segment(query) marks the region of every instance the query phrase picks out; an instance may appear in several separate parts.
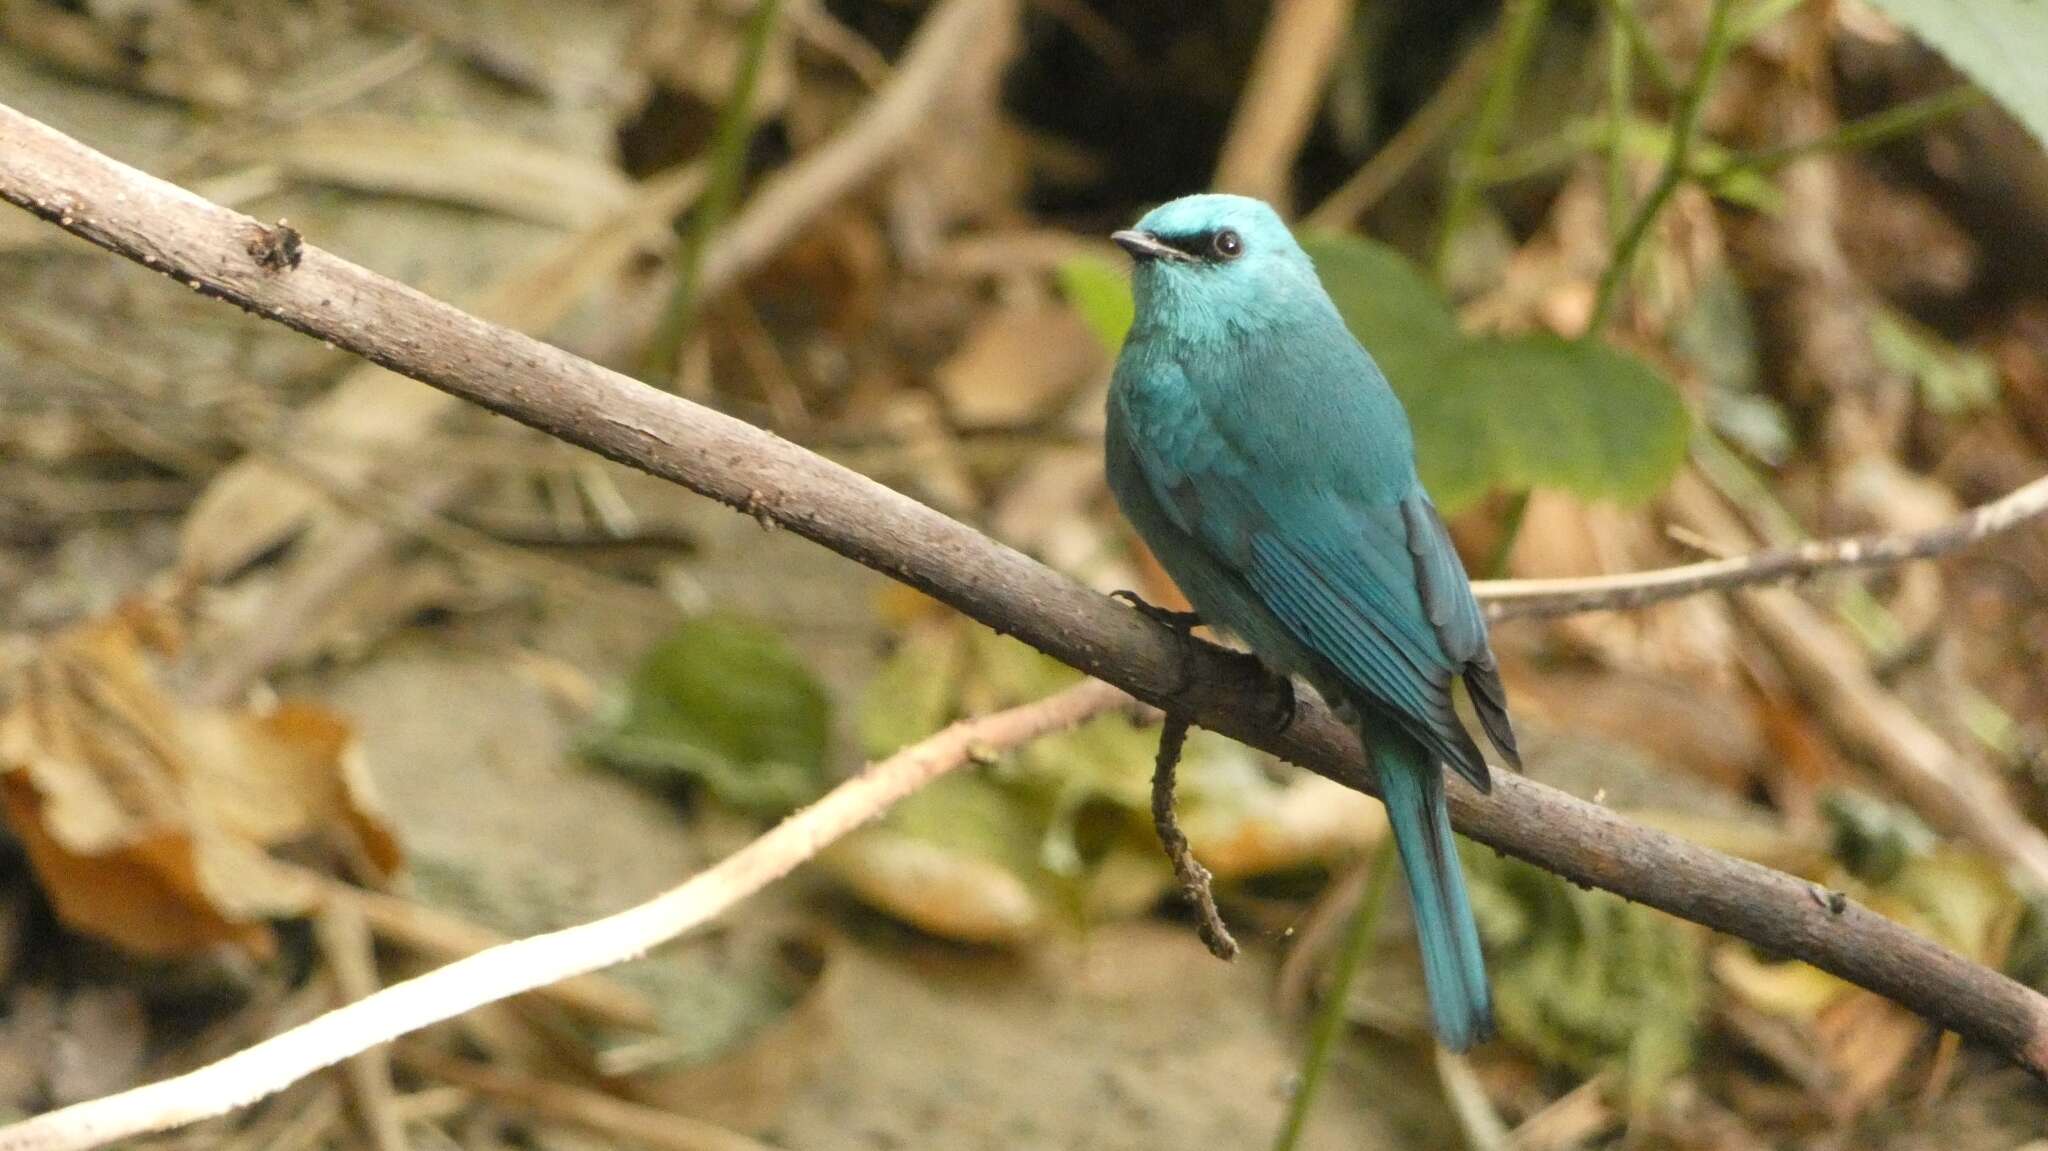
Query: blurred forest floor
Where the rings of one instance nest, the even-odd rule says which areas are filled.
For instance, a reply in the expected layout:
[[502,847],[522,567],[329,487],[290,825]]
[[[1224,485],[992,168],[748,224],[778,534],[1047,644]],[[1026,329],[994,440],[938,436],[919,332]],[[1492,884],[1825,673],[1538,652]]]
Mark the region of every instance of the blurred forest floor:
[[[760,424],[899,488],[1099,587],[1173,598],[1110,508],[1099,474],[1100,411],[1124,290],[1107,231],[1218,176],[1318,226],[1325,278],[1409,400],[1431,480],[1475,575],[1546,576],[1636,570],[1811,536],[1922,529],[2048,472],[2048,156],[1992,104],[1949,99],[1958,73],[1859,2],[1737,3],[1741,34],[1703,105],[1702,167],[1678,186],[1612,301],[1600,287],[1620,215],[1655,183],[1709,19],[1707,1],[1299,4],[1297,68],[1329,67],[1295,140],[1256,61],[1280,23],[1258,2],[786,0],[748,67],[752,5],[706,1],[0,0],[0,99],[96,147],[441,297]],[[1035,699],[1068,681],[1062,669],[830,554],[173,287],[19,215],[0,216],[0,676],[0,1111],[25,1115],[184,1069],[480,944],[592,918],[674,885],[855,769],[964,715]],[[2005,1148],[2048,1145],[2048,1094],[2022,1074],[1831,977],[1467,847],[1505,1035],[1466,1061],[1431,1055],[1404,908],[1379,917],[1357,983],[1332,997],[1330,974],[1384,833],[1376,804],[1211,737],[1190,745],[1181,809],[1248,955],[1225,967],[1195,942],[1146,816],[1153,732],[1114,716],[933,786],[711,930],[570,992],[497,1005],[151,1147],[1155,1148],[1269,1146],[1299,1080],[1311,1015],[1333,1003],[1347,1024],[1300,1147]],[[1671,830],[1837,888],[2037,987],[2046,975],[2048,530],[2035,525],[1943,563],[1495,631],[1532,774]],[[1866,151],[1796,162],[1768,151],[1901,106],[1924,111]],[[708,177],[733,198],[701,245],[692,213]],[[751,124],[721,167],[718,124],[739,86]],[[1611,345],[1545,355],[1599,320]],[[1619,74],[1630,116],[1601,119]]]

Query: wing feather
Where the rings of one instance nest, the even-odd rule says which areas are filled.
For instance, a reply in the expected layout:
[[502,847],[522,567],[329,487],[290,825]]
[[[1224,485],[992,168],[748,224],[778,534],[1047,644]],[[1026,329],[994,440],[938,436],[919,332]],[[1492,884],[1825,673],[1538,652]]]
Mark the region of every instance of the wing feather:
[[1483,618],[1460,558],[1442,520],[1425,493],[1417,487],[1401,502],[1410,552],[1415,564],[1418,586],[1429,619],[1447,655],[1458,665],[1484,732],[1495,748],[1512,767],[1522,766],[1506,703],[1505,691],[1488,641]]

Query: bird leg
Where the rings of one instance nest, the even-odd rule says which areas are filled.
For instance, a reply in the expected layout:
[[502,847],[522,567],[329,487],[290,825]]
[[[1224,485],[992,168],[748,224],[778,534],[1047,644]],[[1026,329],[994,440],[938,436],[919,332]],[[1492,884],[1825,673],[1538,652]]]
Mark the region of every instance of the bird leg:
[[1183,892],[1198,914],[1198,935],[1211,953],[1226,962],[1237,957],[1238,945],[1223,923],[1213,895],[1211,873],[1193,855],[1189,842],[1178,824],[1173,804],[1177,769],[1189,727],[1188,719],[1168,712],[1164,719],[1152,783],[1152,812],[1157,832]]

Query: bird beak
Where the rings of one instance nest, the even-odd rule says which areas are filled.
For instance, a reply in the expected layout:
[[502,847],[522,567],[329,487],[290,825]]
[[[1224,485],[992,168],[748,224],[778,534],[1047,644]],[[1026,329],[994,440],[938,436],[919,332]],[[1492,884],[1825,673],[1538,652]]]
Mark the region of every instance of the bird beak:
[[1152,233],[1136,230],[1120,230],[1111,235],[1111,240],[1126,251],[1134,260],[1142,263],[1157,260],[1172,262],[1185,262],[1193,259],[1188,254],[1166,244]]

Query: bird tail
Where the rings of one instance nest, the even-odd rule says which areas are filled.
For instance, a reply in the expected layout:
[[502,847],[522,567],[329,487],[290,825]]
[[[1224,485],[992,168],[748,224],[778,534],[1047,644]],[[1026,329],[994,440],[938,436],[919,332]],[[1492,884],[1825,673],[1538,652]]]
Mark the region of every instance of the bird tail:
[[1402,733],[1374,732],[1368,739],[1393,834],[1407,881],[1430,1004],[1439,1040],[1452,1051],[1463,1051],[1492,1035],[1494,1027],[1491,999],[1477,930],[1448,819],[1443,770],[1420,744]]

